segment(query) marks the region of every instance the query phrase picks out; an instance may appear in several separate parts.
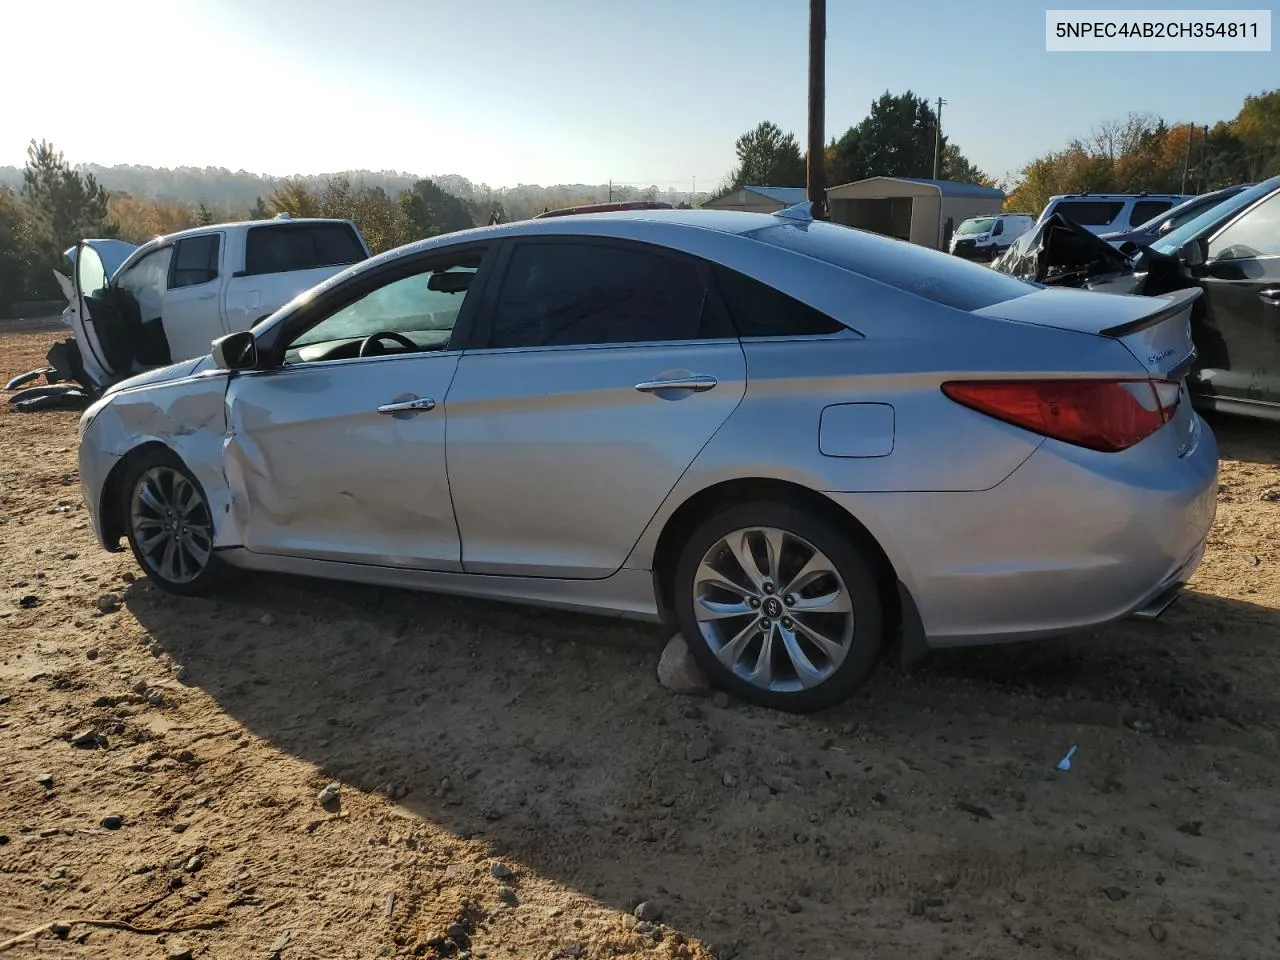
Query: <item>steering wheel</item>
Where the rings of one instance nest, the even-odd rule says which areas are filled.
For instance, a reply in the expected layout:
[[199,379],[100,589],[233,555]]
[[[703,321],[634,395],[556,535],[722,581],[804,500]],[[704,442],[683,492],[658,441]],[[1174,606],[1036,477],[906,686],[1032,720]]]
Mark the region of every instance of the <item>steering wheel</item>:
[[373,350],[373,345],[385,340],[390,340],[410,351],[415,351],[419,349],[418,345],[402,334],[391,331],[381,331],[366,337],[361,343],[357,356],[362,358],[373,354],[383,352],[380,348],[376,351]]

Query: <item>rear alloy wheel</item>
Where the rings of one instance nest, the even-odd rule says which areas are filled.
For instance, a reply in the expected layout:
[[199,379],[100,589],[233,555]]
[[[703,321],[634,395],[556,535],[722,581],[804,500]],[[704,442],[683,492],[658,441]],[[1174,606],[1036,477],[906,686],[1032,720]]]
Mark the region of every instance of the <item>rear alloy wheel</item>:
[[124,490],[123,512],[127,522],[127,538],[137,561],[152,581],[167,591],[197,596],[210,592],[223,577],[225,564],[214,552],[212,514],[203,490],[183,464],[170,454],[156,452],[142,456],[129,472]]
[[883,607],[873,567],[854,543],[806,510],[778,503],[757,503],[731,508],[710,518],[690,538],[678,564],[675,596],[681,629],[693,653],[713,683],[760,705],[799,712],[821,709],[839,703],[868,679],[883,649]]

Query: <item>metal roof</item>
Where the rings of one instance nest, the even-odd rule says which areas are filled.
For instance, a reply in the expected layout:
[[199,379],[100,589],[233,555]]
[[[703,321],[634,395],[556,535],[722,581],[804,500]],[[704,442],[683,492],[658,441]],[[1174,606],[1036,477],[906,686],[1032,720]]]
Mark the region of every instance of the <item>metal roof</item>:
[[748,185],[741,187],[742,190],[754,193],[789,207],[803,202],[809,198],[805,187],[788,187],[754,186]]
[[[934,187],[943,196],[980,198],[987,199],[1002,199],[1006,196],[1001,189],[986,187],[975,184],[954,181],[907,177],[887,176],[874,176],[855,183],[865,183],[876,180],[894,181]],[[843,184],[839,186],[849,186],[852,184]]]
[[975,184],[955,181],[917,178],[894,177],[890,178],[923,185],[929,185],[935,187],[945,196],[961,196],[1004,199],[1005,193],[998,188],[986,187]]

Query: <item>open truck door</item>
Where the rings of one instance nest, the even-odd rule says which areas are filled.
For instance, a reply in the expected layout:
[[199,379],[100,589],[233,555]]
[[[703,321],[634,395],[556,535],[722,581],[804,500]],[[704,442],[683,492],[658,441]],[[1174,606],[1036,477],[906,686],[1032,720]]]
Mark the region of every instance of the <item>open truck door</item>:
[[98,393],[112,382],[130,374],[133,352],[111,282],[112,277],[136,247],[118,239],[81,240],[67,255],[73,259],[74,297],[71,303],[69,320],[78,344],[81,364],[90,389]]

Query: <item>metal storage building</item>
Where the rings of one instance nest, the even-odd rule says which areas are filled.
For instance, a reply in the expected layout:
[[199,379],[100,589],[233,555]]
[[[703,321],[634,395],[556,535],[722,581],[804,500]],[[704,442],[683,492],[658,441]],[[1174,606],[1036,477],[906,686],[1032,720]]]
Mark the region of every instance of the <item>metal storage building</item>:
[[808,198],[805,187],[744,186],[736,189],[724,196],[703,203],[703,208],[710,209],[768,213],[772,213],[803,202]]
[[[953,181],[880,176],[829,188],[827,192],[830,219],[835,222],[887,235],[936,249],[944,249],[951,232],[965,219],[1001,213],[1006,194],[1000,189]],[[803,202],[803,195],[794,202]]]

